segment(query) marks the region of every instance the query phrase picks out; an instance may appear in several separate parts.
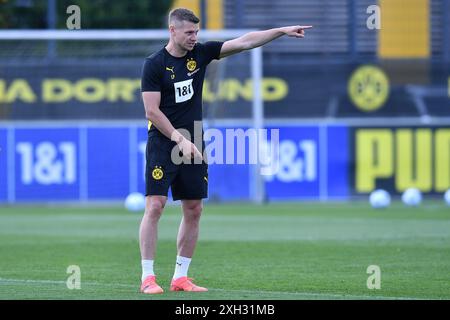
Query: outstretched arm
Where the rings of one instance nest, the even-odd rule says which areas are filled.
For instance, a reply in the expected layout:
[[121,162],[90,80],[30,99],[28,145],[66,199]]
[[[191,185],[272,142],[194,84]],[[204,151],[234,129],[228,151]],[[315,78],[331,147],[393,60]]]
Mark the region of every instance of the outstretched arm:
[[258,31],[250,32],[238,38],[224,42],[220,54],[220,58],[221,58],[247,50],[262,46],[271,41],[285,35],[292,37],[300,38],[304,38],[305,32],[304,30],[312,28],[312,26],[291,26],[287,27],[283,27],[266,30],[262,31]]

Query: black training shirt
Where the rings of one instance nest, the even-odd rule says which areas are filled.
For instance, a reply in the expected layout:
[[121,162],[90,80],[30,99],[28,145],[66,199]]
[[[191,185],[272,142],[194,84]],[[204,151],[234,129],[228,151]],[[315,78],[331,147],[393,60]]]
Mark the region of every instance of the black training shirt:
[[[209,41],[203,44],[199,43],[195,45],[193,50],[188,52],[184,57],[174,57],[164,48],[146,58],[143,67],[141,83],[141,91],[157,91],[161,92],[161,98],[160,109],[176,129],[183,128],[189,130],[192,138],[193,133],[194,121],[202,121],[202,94],[204,77],[207,65],[214,59],[219,59],[220,52],[223,42]],[[158,135],[162,135],[154,125],[149,124],[149,136]]]

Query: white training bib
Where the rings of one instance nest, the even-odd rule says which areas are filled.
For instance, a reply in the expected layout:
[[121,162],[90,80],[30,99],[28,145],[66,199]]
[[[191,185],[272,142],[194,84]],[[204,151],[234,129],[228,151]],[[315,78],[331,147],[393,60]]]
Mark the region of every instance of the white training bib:
[[194,91],[192,85],[192,83],[193,79],[183,81],[174,83],[175,97],[175,102],[178,103],[184,102],[192,98]]

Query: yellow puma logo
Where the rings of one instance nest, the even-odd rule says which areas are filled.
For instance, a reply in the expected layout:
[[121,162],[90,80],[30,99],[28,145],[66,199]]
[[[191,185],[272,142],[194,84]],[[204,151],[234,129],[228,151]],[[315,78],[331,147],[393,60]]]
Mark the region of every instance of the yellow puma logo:
[[172,73],[171,78],[172,79],[174,79],[175,78],[174,67],[173,65],[171,68],[167,67],[165,67],[166,71],[170,71]]

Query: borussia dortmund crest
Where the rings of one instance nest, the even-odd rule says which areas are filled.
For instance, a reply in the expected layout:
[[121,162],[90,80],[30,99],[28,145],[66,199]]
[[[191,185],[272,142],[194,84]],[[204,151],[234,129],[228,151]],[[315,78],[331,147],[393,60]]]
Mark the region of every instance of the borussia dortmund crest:
[[192,58],[191,58],[187,60],[187,69],[192,72],[193,71],[195,70],[197,65],[195,60]]
[[155,167],[152,172],[152,176],[155,180],[159,180],[162,179],[162,178],[164,174],[162,168],[162,167],[155,166]]

